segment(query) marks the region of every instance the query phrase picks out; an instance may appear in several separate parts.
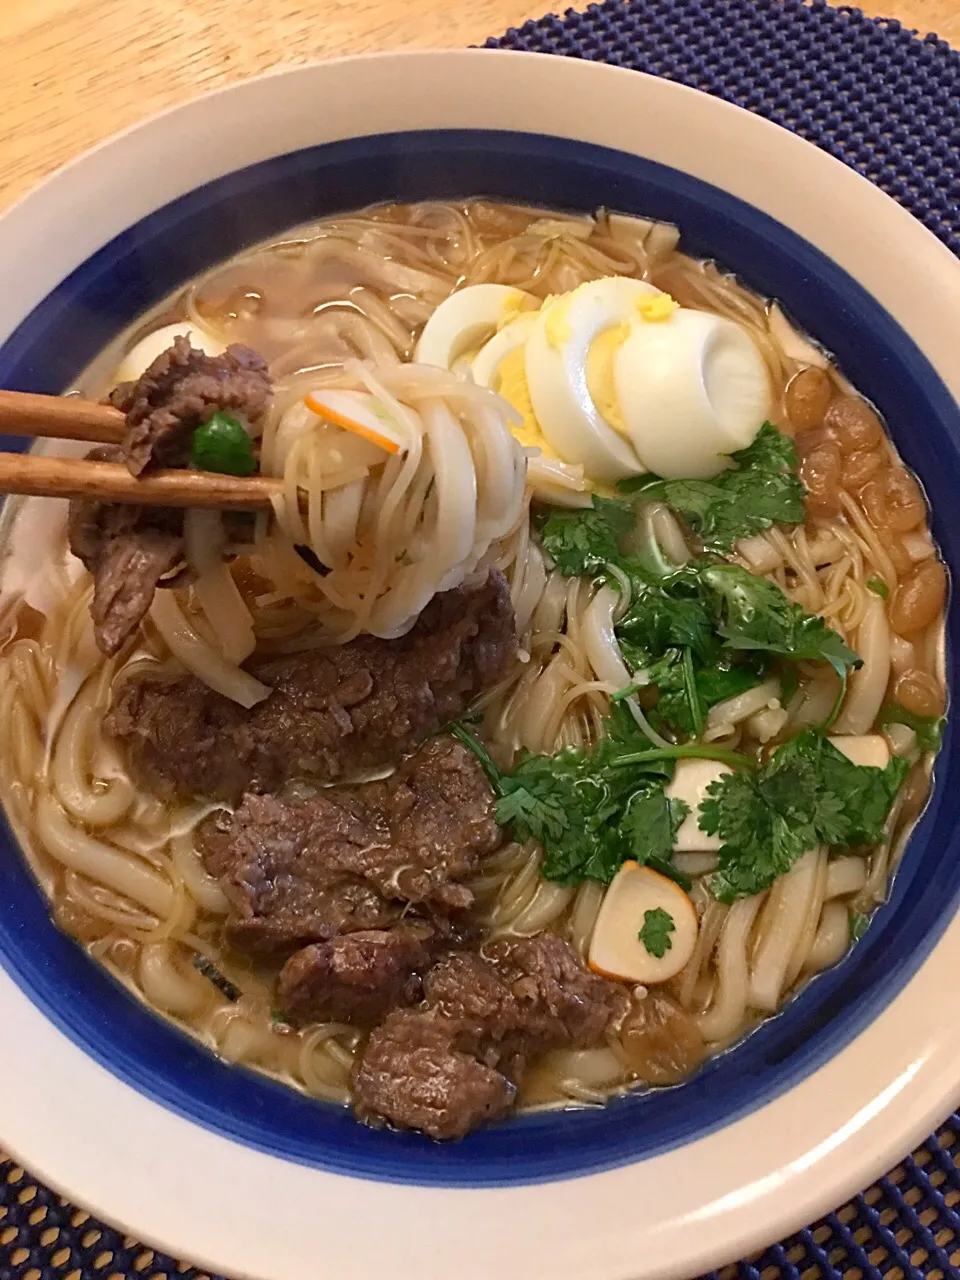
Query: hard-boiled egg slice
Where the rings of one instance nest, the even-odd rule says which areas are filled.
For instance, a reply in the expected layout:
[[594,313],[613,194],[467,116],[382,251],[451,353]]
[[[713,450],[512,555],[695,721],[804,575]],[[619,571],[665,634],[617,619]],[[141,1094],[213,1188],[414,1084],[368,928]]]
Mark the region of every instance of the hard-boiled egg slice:
[[222,354],[226,345],[189,322],[180,322],[157,329],[142,339],[124,356],[113,377],[114,385],[138,380],[149,366],[165,351],[172,346],[175,338],[181,336],[188,337],[194,347],[211,356]]
[[628,860],[621,868],[607,890],[600,907],[589,950],[589,968],[608,977],[648,985],[665,982],[679,973],[693,955],[699,928],[697,913],[690,898],[674,881],[647,867]]
[[733,771],[728,766],[711,760],[691,759],[681,759],[677,763],[672,779],[665,789],[667,798],[683,800],[691,810],[679,827],[674,845],[674,852],[706,852],[719,850],[722,842],[718,836],[711,836],[702,831],[697,823],[700,804],[706,797],[709,786]]
[[436,308],[424,327],[415,350],[415,361],[450,369],[458,358],[476,349],[521,311],[538,308],[539,300],[519,289],[497,284],[482,284],[466,287],[452,294]]
[[324,419],[378,446],[388,453],[395,454],[406,451],[409,445],[400,425],[391,415],[387,414],[380,402],[372,394],[355,391],[319,390],[307,394],[303,402],[309,410]]
[[[591,392],[590,381],[596,386],[602,379],[594,361],[593,378],[588,377],[591,347],[606,331],[615,330],[616,341],[627,339],[627,327],[638,299],[661,292],[648,283],[624,277],[608,277],[583,284],[570,293],[548,301],[542,307],[526,347],[526,374],[534,411],[546,439],[563,460],[582,464],[589,479],[615,481],[646,470],[631,442],[618,433],[616,415],[607,404],[607,417]],[[605,351],[606,362],[616,358],[613,349]]]
[[762,356],[746,332],[732,321],[707,313],[678,308],[665,318],[644,320],[634,326],[614,356],[614,380],[628,438],[647,469],[668,478],[711,478],[726,467],[728,454],[750,445],[769,412],[771,395],[768,375]]
[[502,328],[478,351],[471,364],[471,369],[474,380],[480,385],[497,390],[499,389],[501,367],[508,356],[525,345],[536,323],[537,317],[535,312],[526,311],[521,313]]
[[526,447],[539,449],[543,456],[556,460],[558,456],[544,437],[534,412],[526,379],[524,346],[536,321],[535,314],[525,313],[507,325],[481,348],[472,362],[471,371],[476,382],[497,392],[516,410],[522,421],[510,423],[510,429],[517,440]]
[[484,345],[473,360],[471,368],[475,381],[496,391],[517,411],[522,421],[509,423],[512,434],[526,448],[539,450],[540,457],[532,456],[528,459],[528,482],[535,497],[548,505],[582,507],[591,505],[592,494],[580,467],[563,461],[545,438],[534,413],[525,372],[525,344],[536,322],[535,313],[525,312],[509,323]]
[[855,765],[885,768],[891,758],[891,752],[887,741],[880,734],[869,734],[865,735],[837,735],[828,737],[829,742]]

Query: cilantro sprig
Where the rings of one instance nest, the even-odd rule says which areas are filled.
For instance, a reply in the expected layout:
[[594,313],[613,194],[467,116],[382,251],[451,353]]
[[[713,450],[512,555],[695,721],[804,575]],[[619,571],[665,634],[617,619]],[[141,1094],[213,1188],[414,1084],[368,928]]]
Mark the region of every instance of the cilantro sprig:
[[731,773],[711,784],[698,812],[698,825],[708,834],[721,838],[718,867],[711,880],[712,893],[723,903],[754,894],[768,887],[806,852],[820,844],[836,847],[877,844],[882,838],[890,808],[909,767],[905,760],[895,758],[884,768],[855,765],[818,730],[808,730],[780,746],[757,773]]
[[862,661],[821,618],[807,613],[798,605],[791,603],[775,584],[736,565],[722,563],[705,565],[700,572],[700,580],[713,625],[727,648],[743,651],[759,650],[794,661],[826,660],[841,676],[848,667],[860,667]]
[[772,670],[801,661],[827,661],[842,677],[861,660],[825,622],[790,601],[775,583],[707,554],[664,573],[651,570],[649,557],[622,551],[625,534],[636,526],[636,513],[628,500],[595,499],[592,508],[552,513],[539,527],[543,547],[564,574],[589,574],[619,588],[624,577],[629,582],[630,600],[615,629],[620,651],[630,671],[639,674],[637,684],[652,687],[658,699],[649,710],[651,724],[678,734],[699,736],[709,707],[761,682]]
[[796,452],[791,440],[767,421],[749,447],[730,454],[730,466],[711,480],[668,480],[653,476],[646,476],[620,483],[621,490],[648,500],[661,500],[682,516],[708,548],[727,550],[739,539],[761,532],[777,524],[798,524],[804,520],[804,488],[796,473]]
[[496,819],[520,841],[535,840],[544,847],[543,875],[550,880],[572,886],[590,878],[608,884],[626,859],[652,866],[682,883],[685,879],[672,865],[672,852],[679,826],[691,811],[684,801],[666,796],[665,787],[672,776],[676,761],[687,757],[712,758],[745,768],[753,767],[751,758],[726,749],[692,745],[651,750],[623,706],[616,706],[607,722],[608,733],[591,752],[570,747],[551,756],[525,752],[510,771],[499,769],[480,740],[461,722],[447,728],[475,753],[497,793]]
[[885,727],[892,724],[901,724],[915,731],[918,745],[922,751],[936,751],[940,747],[945,721],[945,717],[924,717],[908,711],[897,702],[889,702],[882,707],[877,720],[878,727]]
[[552,509],[540,527],[541,539],[561,574],[565,576],[578,576],[603,570],[609,563],[617,563],[623,558],[619,540],[630,531],[635,522],[635,515],[631,504],[615,499],[607,499],[595,496],[591,507],[572,510]]

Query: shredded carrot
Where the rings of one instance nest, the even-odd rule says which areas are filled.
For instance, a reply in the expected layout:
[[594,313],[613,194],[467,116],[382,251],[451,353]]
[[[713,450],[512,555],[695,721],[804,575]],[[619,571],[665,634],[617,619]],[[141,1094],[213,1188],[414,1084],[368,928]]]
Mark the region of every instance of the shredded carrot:
[[400,444],[394,440],[378,433],[371,428],[341,414],[315,400],[312,394],[308,393],[305,397],[304,403],[310,411],[382,448],[393,455],[400,452]]

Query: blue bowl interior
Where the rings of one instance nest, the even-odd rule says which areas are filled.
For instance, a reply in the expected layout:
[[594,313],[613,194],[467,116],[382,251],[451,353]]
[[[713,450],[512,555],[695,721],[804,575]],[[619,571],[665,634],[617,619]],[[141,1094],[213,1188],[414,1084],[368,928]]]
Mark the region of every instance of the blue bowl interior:
[[[238,251],[305,220],[375,202],[486,195],[575,211],[604,207],[678,222],[687,252],[718,259],[762,294],[780,299],[795,319],[834,352],[847,375],[882,410],[905,459],[923,478],[933,509],[933,528],[948,564],[959,564],[960,525],[944,518],[960,488],[960,410],[914,342],[866,291],[810,244],[737,198],[677,171],[604,148],[536,135],[479,131],[438,131],[378,136],[323,146],[270,160],[211,183],[142,220],[86,262],[40,304],[0,350],[0,386],[50,393],[61,392],[118,332],[179,285]],[[45,902],[6,828],[0,834],[0,964],[62,1031],[121,1080],[199,1124],[282,1158],[365,1178],[436,1185],[482,1186],[527,1183],[575,1176],[643,1159],[721,1127],[785,1091],[837,1052],[886,1007],[933,947],[954,912],[960,891],[957,831],[960,791],[946,788],[958,731],[950,722],[938,764],[938,784],[910,844],[889,896],[865,936],[841,964],[813,981],[779,1014],[680,1088],[633,1094],[601,1108],[526,1116],[443,1147],[418,1136],[363,1129],[347,1112],[318,1103],[245,1070],[226,1066],[182,1033],[141,1006],[50,922]],[[948,610],[948,655],[958,626],[956,597]],[[0,448],[17,449],[24,443],[0,437]]]

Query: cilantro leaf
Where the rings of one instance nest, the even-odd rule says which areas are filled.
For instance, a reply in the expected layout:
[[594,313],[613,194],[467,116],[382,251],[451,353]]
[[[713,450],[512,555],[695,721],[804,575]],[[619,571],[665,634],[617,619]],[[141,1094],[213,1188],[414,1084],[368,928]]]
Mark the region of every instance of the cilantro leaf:
[[704,832],[722,838],[717,870],[710,881],[714,896],[726,903],[762,891],[788,870],[806,852],[820,844],[842,847],[880,842],[894,798],[909,768],[904,760],[893,759],[884,769],[855,765],[816,730],[808,730],[778,748],[758,773],[731,773],[711,784],[699,810],[698,822]]
[[215,412],[207,422],[195,429],[192,435],[190,459],[194,466],[202,470],[238,476],[250,476],[257,468],[250,437],[239,420],[223,412]]
[[[614,820],[620,806],[618,793],[630,788],[629,777],[608,777],[601,760],[596,768],[587,753],[577,749],[568,749],[553,756],[526,753],[511,774],[502,776],[496,814],[499,824],[511,827],[516,840],[534,839],[544,847],[543,875],[548,879],[564,884],[577,884],[587,877],[609,883],[625,857]],[[607,753],[624,749],[605,748]]]
[[[629,607],[617,623],[616,630],[618,637],[654,658],[671,648],[689,647],[698,658],[704,659],[711,650],[713,639],[710,616],[701,597],[700,586],[696,573],[682,570],[662,582],[652,583],[633,572],[631,576],[631,598]],[[633,567],[621,565],[627,571]]]
[[555,845],[567,839],[576,823],[579,806],[573,771],[564,771],[561,752],[557,757],[530,754],[523,757],[513,773],[500,779],[500,796],[496,808],[496,819],[501,826],[512,826],[517,840],[535,839],[546,847]]
[[621,559],[619,539],[633,528],[635,517],[631,504],[615,499],[606,499],[594,496],[591,508],[572,510],[552,509],[540,527],[541,543],[561,573],[567,576],[576,576],[598,571],[606,564]]
[[[696,696],[703,714],[715,705],[757,686],[766,678],[768,662],[758,655],[750,655],[745,662],[738,657],[732,659],[730,653],[721,651],[717,657],[709,660],[708,665],[696,666],[693,673]],[[658,699],[648,714],[652,723],[678,731],[689,736],[699,736],[701,732],[694,714],[687,676],[679,659],[674,658],[671,664],[665,659],[650,669],[652,682],[657,686]]]
[[891,702],[882,707],[877,720],[877,726],[882,727],[897,723],[905,725],[915,731],[918,745],[922,751],[935,751],[939,749],[945,721],[944,717],[924,717],[910,712],[897,703]]
[[[616,634],[625,662],[634,671],[644,671],[672,649],[690,649],[700,669],[722,664],[719,651],[764,652],[793,661],[827,661],[842,677],[847,668],[861,665],[860,659],[824,621],[791,602],[777,585],[739,566],[705,557],[691,562],[666,575],[652,575],[639,560],[621,554],[617,540],[633,525],[631,507],[615,500],[595,499],[591,509],[553,512],[542,525],[541,539],[562,573],[602,575],[611,564],[630,579],[630,602],[616,625]],[[698,720],[688,695],[694,724]]]
[[825,737],[818,737],[819,754],[818,763],[821,791],[818,803],[822,806],[827,794],[833,797],[841,812],[834,818],[832,838],[824,829],[822,837],[824,843],[842,845],[871,845],[883,840],[885,823],[893,801],[909,770],[908,761],[894,756],[884,769],[855,765]]
[[821,618],[808,614],[798,605],[791,603],[775,584],[736,565],[722,563],[708,565],[702,569],[700,576],[706,596],[713,610],[715,627],[727,646],[739,650],[763,650],[795,661],[812,660],[828,661],[841,676],[847,667],[863,665],[861,660]]
[[775,524],[798,524],[804,520],[804,488],[796,473],[796,455],[793,442],[767,421],[751,445],[730,455],[730,467],[711,480],[667,480],[649,476],[621,484],[621,489],[646,499],[663,501],[680,514],[709,547],[728,550],[738,539],[766,530]]
[[616,708],[607,721],[607,732],[591,752],[571,747],[551,756],[527,753],[520,758],[512,772],[498,775],[496,820],[511,829],[516,840],[537,840],[544,848],[542,875],[551,881],[576,885],[589,878],[608,884],[627,858],[654,867],[682,883],[686,879],[671,865],[677,830],[690,810],[683,801],[668,798],[663,790],[673,773],[676,756],[684,755],[685,748],[652,749],[636,728],[626,708]]
[[711,890],[719,901],[728,902],[760,892],[788,870],[805,852],[816,845],[816,831],[807,808],[798,803],[791,813],[783,814],[766,792],[761,780],[746,774],[731,774],[711,784],[699,811],[699,825],[707,834],[719,836],[723,841],[719,854],[718,868],[711,878]]
[[661,959],[672,947],[671,935],[675,930],[675,924],[672,915],[664,909],[660,907],[645,911],[643,924],[637,935],[649,954]]
[[668,798],[659,786],[635,795],[626,806],[620,822],[620,835],[628,849],[627,856],[642,865],[653,861],[659,863],[672,861],[673,848],[679,827],[690,812],[689,806],[682,800]]

